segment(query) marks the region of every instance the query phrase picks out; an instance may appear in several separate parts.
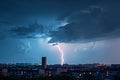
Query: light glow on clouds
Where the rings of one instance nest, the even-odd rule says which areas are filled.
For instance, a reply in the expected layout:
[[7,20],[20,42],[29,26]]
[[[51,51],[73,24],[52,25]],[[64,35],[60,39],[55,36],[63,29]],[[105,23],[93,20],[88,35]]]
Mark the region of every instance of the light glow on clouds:
[[64,26],[70,23],[68,23],[68,22],[64,22],[60,24],[60,26]]
[[19,49],[25,53],[26,53],[26,54],[30,52],[31,48],[31,44],[30,44],[29,40],[25,39],[22,39],[20,40],[21,44]]

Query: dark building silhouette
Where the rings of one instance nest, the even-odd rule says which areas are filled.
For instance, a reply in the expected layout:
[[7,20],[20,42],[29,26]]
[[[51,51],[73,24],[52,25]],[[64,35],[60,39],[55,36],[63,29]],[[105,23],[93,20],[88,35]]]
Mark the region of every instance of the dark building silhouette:
[[46,61],[47,61],[46,57],[42,57],[42,68],[46,68]]

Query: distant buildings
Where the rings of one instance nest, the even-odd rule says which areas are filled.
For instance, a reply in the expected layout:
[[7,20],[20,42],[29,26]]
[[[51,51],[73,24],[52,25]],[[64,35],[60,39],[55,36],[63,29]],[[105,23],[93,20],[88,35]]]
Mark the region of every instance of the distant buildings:
[[[50,76],[52,77],[56,77],[60,78],[61,77],[63,78],[63,76],[74,78],[74,79],[71,80],[75,80],[120,80],[120,64],[113,64],[109,65],[96,63],[92,64],[81,64],[77,65],[73,64],[73,65],[66,64],[62,65],[58,64],[51,65],[47,65],[47,59],[46,57],[42,57],[42,62],[41,60],[42,65],[33,65],[29,63],[24,63],[8,64],[0,64],[0,76],[0,80],[4,80],[6,79],[1,79],[3,77],[9,77],[14,78],[18,80],[20,79],[21,80],[26,79],[30,80],[36,78],[42,78],[45,77],[49,78]],[[65,80],[66,79],[61,79],[61,80]],[[53,80],[57,80],[59,79],[55,79]],[[43,79],[39,79],[41,80]],[[72,79],[68,79],[70,80]]]
[[7,68],[3,68],[2,71],[2,76],[7,77],[8,75],[8,69]]

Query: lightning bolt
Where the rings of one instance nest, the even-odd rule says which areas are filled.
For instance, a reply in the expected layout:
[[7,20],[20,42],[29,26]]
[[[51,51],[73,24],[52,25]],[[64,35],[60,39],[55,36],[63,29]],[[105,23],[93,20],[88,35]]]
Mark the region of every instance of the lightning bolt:
[[65,64],[64,63],[64,53],[62,49],[61,49],[59,45],[56,45],[58,49],[61,54],[61,65]]

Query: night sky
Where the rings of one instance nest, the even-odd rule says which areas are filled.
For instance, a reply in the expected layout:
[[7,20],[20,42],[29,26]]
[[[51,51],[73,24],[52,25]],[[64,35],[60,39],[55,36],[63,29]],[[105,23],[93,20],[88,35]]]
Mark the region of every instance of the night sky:
[[41,57],[46,55],[47,59],[47,63],[50,64],[61,64],[61,52],[59,48],[61,49],[64,55],[63,56],[65,65],[66,64],[77,64],[96,63],[111,64],[120,63],[120,1],[118,0],[0,0],[0,63],[36,63],[40,64],[41,62]]

